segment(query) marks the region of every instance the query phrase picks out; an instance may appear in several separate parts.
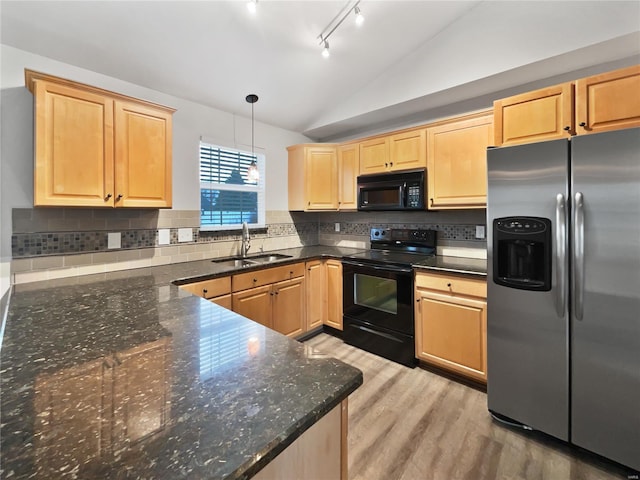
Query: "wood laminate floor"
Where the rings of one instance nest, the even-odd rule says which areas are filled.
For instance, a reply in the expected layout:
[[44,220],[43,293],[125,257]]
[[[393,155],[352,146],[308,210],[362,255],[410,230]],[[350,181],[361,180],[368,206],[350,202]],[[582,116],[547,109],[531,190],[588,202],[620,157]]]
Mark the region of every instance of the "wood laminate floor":
[[543,435],[529,432],[521,432],[494,422],[487,412],[486,393],[420,368],[411,369],[345,344],[339,339],[326,334],[321,334],[304,342],[321,351],[363,370],[364,384],[349,397],[349,480],[497,480],[595,480],[633,477],[629,471]]

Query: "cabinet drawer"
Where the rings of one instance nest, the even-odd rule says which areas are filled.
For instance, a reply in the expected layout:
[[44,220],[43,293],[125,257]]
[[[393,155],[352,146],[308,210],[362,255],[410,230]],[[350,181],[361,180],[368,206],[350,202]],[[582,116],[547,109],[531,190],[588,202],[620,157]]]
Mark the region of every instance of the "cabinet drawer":
[[227,276],[188,284],[179,287],[201,297],[208,299],[231,293],[231,277]]
[[455,295],[464,295],[483,298],[486,298],[486,281],[454,276],[448,276],[436,274],[419,274],[416,274],[416,287],[444,292]]
[[232,287],[234,292],[287,280],[292,278],[304,276],[305,270],[304,263],[287,265],[234,275],[232,278]]

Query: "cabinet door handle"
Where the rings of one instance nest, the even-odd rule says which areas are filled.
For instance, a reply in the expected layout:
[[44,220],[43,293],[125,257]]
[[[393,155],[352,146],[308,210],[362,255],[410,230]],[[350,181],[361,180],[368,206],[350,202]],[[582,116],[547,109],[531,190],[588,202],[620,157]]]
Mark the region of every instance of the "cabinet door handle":
[[451,283],[447,283],[447,287],[451,288],[452,284]]
[[115,200],[118,201],[124,196],[122,194],[118,194]]
[[565,131],[569,131],[570,130],[570,126],[565,126],[564,129]]
[[112,194],[110,193],[108,193],[105,198],[105,200],[107,200],[111,198],[112,196]]
[[579,126],[584,127],[586,127],[586,122],[583,122],[579,123]]
[[386,161],[385,163],[385,167],[388,167],[388,163]]
[[203,291],[203,294],[207,294],[208,292],[208,290],[206,289],[201,290]]
[[279,292],[277,291],[276,290],[275,295],[278,295]]
[[432,198],[430,198],[430,203],[432,207],[434,203],[434,199]]
[[257,278],[253,278],[253,281],[254,283],[257,282]]
[[389,166],[390,165],[391,168],[393,166],[393,162],[390,162]]

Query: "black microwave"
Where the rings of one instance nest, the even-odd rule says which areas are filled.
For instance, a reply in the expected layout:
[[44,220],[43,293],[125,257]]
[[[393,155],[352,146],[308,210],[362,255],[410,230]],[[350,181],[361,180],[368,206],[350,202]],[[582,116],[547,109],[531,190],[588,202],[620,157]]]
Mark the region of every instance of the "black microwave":
[[358,191],[358,210],[364,211],[403,210],[424,210],[426,206],[426,172],[423,168],[418,170],[410,170],[391,173],[363,175],[357,177]]

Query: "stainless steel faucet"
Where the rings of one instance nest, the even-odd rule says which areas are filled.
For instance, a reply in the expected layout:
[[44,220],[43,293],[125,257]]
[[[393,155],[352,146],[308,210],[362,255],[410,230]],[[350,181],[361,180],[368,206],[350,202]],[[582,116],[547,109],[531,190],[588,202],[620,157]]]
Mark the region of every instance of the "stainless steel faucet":
[[246,257],[248,252],[250,248],[250,238],[248,225],[246,221],[242,223],[242,229],[241,252],[241,257]]

